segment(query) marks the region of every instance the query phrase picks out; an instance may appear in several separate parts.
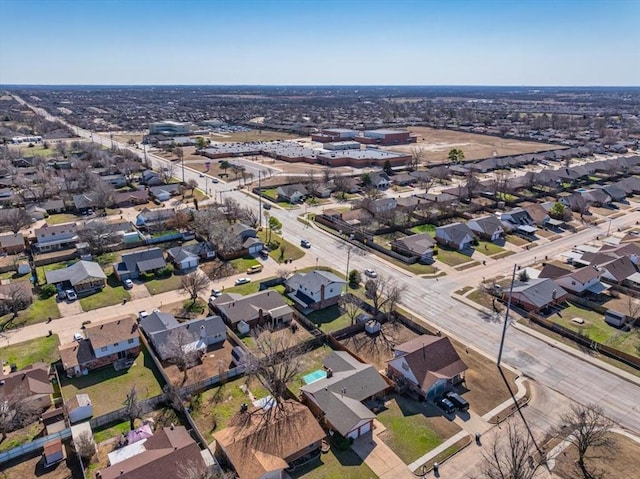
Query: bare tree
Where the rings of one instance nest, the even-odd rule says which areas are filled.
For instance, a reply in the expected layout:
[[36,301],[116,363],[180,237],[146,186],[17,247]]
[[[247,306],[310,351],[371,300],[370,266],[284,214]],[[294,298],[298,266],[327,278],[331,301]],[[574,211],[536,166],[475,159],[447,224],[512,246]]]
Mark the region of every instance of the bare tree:
[[164,183],[167,184],[171,183],[171,182],[175,175],[175,164],[171,162],[166,162],[161,171],[161,178]]
[[277,403],[281,403],[285,398],[288,383],[302,370],[303,363],[302,356],[305,350],[305,346],[299,343],[293,335],[277,331],[274,325],[254,328],[252,335],[255,340],[255,347],[256,353],[247,356],[246,371],[248,375],[261,379],[272,394]]
[[205,466],[203,462],[198,462],[190,460],[185,463],[179,464],[177,470],[177,479],[233,479],[236,477],[234,473],[222,470],[214,470],[213,468]]
[[244,223],[256,229],[259,225],[259,210],[249,207],[241,208],[239,219]]
[[576,450],[578,455],[578,459],[576,463],[582,475],[583,479],[594,479],[602,476],[602,474],[596,471],[589,470],[586,462],[588,450],[597,447],[607,449],[613,448],[613,440],[610,434],[613,424],[611,420],[604,416],[603,408],[596,404],[589,404],[585,406],[578,404],[572,404],[571,411],[565,414],[561,418],[561,423],[569,434],[567,439]]
[[196,301],[200,293],[206,290],[210,282],[209,278],[203,273],[197,269],[194,271],[181,277],[181,286],[183,290],[189,294],[192,301],[192,306]]
[[223,223],[226,223],[225,215],[219,208],[210,208],[198,211],[194,213],[193,227],[195,232],[202,236],[208,241],[212,241],[219,226]]
[[630,329],[635,329],[640,319],[640,301],[639,301],[631,296],[627,296],[628,300],[627,299],[628,318],[630,318],[626,323],[626,327]]
[[360,304],[359,300],[350,294],[345,294],[339,298],[339,302],[338,303],[341,310],[350,320],[352,326],[355,322],[356,318],[361,311]]
[[178,210],[167,222],[167,227],[173,229],[182,231],[188,229],[191,223],[192,218],[191,213],[187,210]]
[[2,227],[8,229],[15,234],[24,228],[29,227],[32,223],[32,218],[26,211],[24,208],[12,208],[7,210],[3,210],[4,214],[0,218],[0,220]]
[[95,219],[84,224],[84,225],[78,232],[79,238],[84,242],[88,243],[91,250],[95,254],[100,255],[104,253],[107,246],[116,243],[118,239],[118,235],[117,234],[106,221]]
[[379,274],[378,277],[369,279],[365,284],[365,290],[366,296],[372,300],[374,309],[374,316],[382,312],[389,316],[394,312],[397,305],[401,299],[405,288],[397,284],[394,279],[385,277]]
[[190,347],[194,340],[192,335],[186,328],[175,328],[168,336],[160,351],[161,356],[177,366],[183,373],[183,384],[188,379],[188,369],[196,364],[199,355],[198,351]]
[[27,291],[31,288],[29,287],[25,288],[24,282],[17,282],[15,283],[11,283],[3,287],[2,295],[0,298],[0,310],[1,314],[12,313],[11,317],[0,323],[0,331],[4,329],[6,325],[15,319],[20,311],[28,307],[32,300],[30,295]]
[[104,181],[100,180],[93,186],[91,193],[91,197],[93,200],[96,208],[101,209],[105,209],[113,204],[115,191],[113,186]]
[[28,400],[26,393],[20,391],[17,391],[4,394],[2,401],[2,407],[0,407],[0,433],[1,435],[0,444],[6,439],[8,433],[12,431],[28,425],[35,421],[40,411],[39,407],[32,401]]
[[240,205],[238,201],[232,198],[226,197],[223,202],[225,215],[227,219],[230,223],[236,222],[241,215],[243,209]]
[[291,271],[285,268],[279,268],[276,272],[276,276],[284,281],[290,277],[291,273]]
[[425,154],[425,149],[423,145],[417,145],[412,147],[410,152],[411,158],[409,164],[409,168],[412,170],[417,170],[421,164],[424,158]]
[[74,444],[77,454],[87,463],[89,462],[96,452],[96,445],[93,438],[92,434],[88,431],[84,431],[79,434],[75,440]]
[[130,390],[127,394],[124,403],[124,414],[129,420],[130,425],[130,429],[133,430],[134,426],[135,419],[140,418],[144,412],[144,409],[142,405],[139,400],[137,391],[136,386],[132,386]]
[[345,198],[346,193],[348,193],[349,187],[349,181],[348,177],[336,175],[333,180],[334,181],[335,189],[336,196],[341,197],[341,200]]
[[194,190],[198,187],[198,183],[196,179],[192,178],[188,180],[186,184],[186,187],[191,190],[191,196],[193,196],[194,192]]
[[487,479],[532,479],[541,465],[534,460],[536,450],[532,440],[525,430],[517,425],[514,419],[510,419],[503,428],[503,432],[497,435],[487,451],[483,451],[483,463],[480,478]]
[[309,193],[312,197],[316,197],[318,192],[319,184],[318,179],[313,169],[304,170],[307,177],[306,180],[305,185]]

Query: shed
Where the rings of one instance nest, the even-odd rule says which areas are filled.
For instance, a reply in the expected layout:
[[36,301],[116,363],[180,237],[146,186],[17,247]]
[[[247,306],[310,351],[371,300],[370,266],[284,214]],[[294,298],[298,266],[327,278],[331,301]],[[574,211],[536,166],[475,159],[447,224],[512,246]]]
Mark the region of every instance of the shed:
[[248,334],[250,330],[250,325],[246,322],[242,320],[240,321],[239,321],[237,325],[237,329],[240,334]]
[[43,458],[44,466],[49,467],[54,465],[64,460],[65,458],[64,448],[60,439],[56,439],[48,442],[44,445]]
[[89,418],[93,416],[93,410],[91,401],[88,394],[78,394],[68,402],[66,405],[70,423],[73,424]]

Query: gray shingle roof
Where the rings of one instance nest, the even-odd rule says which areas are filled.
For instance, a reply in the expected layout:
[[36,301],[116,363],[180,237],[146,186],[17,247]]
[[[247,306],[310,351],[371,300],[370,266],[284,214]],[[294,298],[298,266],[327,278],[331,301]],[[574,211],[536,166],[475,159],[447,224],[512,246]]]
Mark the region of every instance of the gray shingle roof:
[[295,290],[299,290],[302,285],[309,291],[314,292],[319,292],[322,286],[328,286],[329,284],[336,283],[345,284],[346,281],[329,272],[320,270],[314,270],[307,273],[298,273],[293,275],[286,282],[289,287]]
[[152,248],[149,249],[133,253],[126,254],[122,256],[122,260],[117,267],[119,272],[131,272],[138,271],[143,272],[162,268],[166,266],[166,264],[161,248]]
[[93,278],[106,279],[106,276],[98,263],[82,260],[66,268],[56,270],[46,271],[45,275],[47,283],[51,284],[55,284],[67,281],[73,286],[89,278]]
[[552,280],[548,278],[541,278],[537,279],[531,279],[523,283],[518,281],[514,282],[512,293],[520,293],[527,299],[529,303],[541,308],[553,302],[554,298],[559,298],[567,294],[567,291],[557,284]]
[[236,324],[242,321],[248,322],[259,319],[261,309],[263,316],[267,316],[272,312],[281,316],[293,311],[287,304],[281,294],[274,290],[265,290],[235,299],[227,295],[222,295],[211,303],[231,324]]

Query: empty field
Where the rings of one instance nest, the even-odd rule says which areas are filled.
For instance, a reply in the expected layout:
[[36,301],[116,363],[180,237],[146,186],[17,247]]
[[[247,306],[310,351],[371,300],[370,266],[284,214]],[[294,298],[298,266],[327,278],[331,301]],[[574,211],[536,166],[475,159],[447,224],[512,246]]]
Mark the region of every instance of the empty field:
[[210,139],[213,142],[244,142],[263,141],[284,140],[300,138],[300,136],[287,133],[265,130],[249,130],[251,131],[239,132],[234,132],[210,133],[206,138]]
[[[409,130],[418,136],[418,146],[424,146],[424,161],[431,163],[447,162],[446,158],[449,150],[453,148],[458,148],[462,149],[467,160],[472,160],[486,158],[494,156],[503,156],[559,149],[558,146],[541,143],[502,138],[486,135],[446,130],[441,130],[424,127],[410,127]],[[416,144],[395,146],[389,149],[402,152],[410,152]]]

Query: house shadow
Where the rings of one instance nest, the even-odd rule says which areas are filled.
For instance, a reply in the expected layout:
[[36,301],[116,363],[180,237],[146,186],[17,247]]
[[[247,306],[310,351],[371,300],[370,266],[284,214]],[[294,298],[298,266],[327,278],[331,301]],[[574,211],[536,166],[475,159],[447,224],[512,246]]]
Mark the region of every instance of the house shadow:
[[395,395],[396,402],[401,412],[405,417],[412,416],[421,415],[427,418],[443,416],[443,412],[433,404],[429,402],[403,396],[399,395]]

